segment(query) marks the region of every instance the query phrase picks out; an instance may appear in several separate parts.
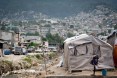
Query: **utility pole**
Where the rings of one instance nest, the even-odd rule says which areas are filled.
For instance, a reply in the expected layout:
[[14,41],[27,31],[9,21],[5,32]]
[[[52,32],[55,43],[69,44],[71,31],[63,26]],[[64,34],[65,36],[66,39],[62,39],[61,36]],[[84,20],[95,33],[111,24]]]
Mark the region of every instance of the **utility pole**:
[[45,56],[45,47],[46,46],[42,45],[43,56],[43,60],[44,62],[46,75],[47,75],[47,69]]

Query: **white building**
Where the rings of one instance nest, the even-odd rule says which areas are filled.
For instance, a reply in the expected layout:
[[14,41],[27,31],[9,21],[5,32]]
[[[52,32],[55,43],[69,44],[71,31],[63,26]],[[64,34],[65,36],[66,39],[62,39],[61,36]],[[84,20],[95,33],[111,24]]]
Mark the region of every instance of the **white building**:
[[26,36],[25,35],[24,40],[37,43],[41,43],[41,37],[39,36]]

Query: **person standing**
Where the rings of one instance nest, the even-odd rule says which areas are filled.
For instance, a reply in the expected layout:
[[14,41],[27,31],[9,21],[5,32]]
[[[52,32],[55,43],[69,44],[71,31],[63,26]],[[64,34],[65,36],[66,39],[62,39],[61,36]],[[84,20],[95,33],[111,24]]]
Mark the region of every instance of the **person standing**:
[[98,59],[99,59],[98,55],[95,55],[91,61],[91,63],[94,67],[92,76],[93,75],[95,75],[96,67],[97,64],[98,66]]

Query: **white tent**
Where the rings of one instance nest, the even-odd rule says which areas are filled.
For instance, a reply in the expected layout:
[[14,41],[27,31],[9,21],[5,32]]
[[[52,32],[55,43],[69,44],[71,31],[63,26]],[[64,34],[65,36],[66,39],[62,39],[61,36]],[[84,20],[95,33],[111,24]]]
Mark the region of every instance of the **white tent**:
[[89,35],[83,34],[81,35],[69,38],[64,41],[64,67],[69,70],[71,71],[74,70],[93,70],[93,66],[90,63],[94,55],[98,55],[99,57],[99,61],[97,66],[95,67],[98,69],[112,69],[114,68],[113,59],[112,53],[113,49],[112,46],[105,42],[99,39]]

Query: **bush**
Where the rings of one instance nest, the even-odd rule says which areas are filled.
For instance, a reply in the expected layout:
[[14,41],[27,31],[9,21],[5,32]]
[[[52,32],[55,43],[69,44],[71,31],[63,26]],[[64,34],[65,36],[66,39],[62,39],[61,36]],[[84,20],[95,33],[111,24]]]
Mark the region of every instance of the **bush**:
[[7,73],[8,71],[12,71],[13,70],[13,66],[11,61],[3,60],[1,61],[0,62],[0,75],[3,73]]
[[27,46],[29,47],[34,46],[34,47],[38,46],[38,44],[33,42],[32,42]]
[[30,56],[26,56],[23,60],[31,64],[32,62],[32,60]]
[[53,52],[49,54],[49,59],[51,59],[55,57],[56,55],[57,54]]
[[38,59],[42,59],[42,57],[38,54],[34,56]]
[[42,54],[39,55],[43,58],[45,56]]

